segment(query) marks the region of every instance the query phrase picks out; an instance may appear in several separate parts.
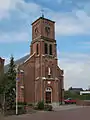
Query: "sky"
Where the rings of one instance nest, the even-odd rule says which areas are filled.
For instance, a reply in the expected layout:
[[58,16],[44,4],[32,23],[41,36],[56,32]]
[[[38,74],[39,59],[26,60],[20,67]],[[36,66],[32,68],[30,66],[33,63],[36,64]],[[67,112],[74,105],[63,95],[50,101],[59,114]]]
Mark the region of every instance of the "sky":
[[20,58],[25,55],[29,53],[30,49],[30,45],[32,38],[31,27],[31,23],[35,20],[41,16],[41,11],[43,8],[45,18],[51,19],[52,20],[56,22],[55,25],[55,36],[57,43],[58,63],[59,67],[64,70],[64,88],[67,89],[72,86],[73,87],[81,87],[85,89],[89,87],[90,87],[90,8],[89,10],[90,4],[90,0],[0,0],[0,57],[5,58],[5,63],[6,65],[9,61],[11,54],[14,56],[15,60]]

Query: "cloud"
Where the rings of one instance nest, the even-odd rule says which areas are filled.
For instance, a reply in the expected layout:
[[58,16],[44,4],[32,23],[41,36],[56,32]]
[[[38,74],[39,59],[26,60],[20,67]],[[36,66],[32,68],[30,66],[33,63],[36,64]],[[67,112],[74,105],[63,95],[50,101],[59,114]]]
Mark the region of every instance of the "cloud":
[[11,0],[2,0],[4,1],[0,0],[0,10],[8,10],[10,8],[10,4]]
[[56,26],[56,34],[59,35],[80,35],[85,34],[85,35],[89,34],[90,36],[90,16],[88,16],[88,14],[83,10],[75,10],[77,11],[72,11],[72,13],[63,14],[59,15],[61,14],[57,14],[57,16],[55,16]]
[[[67,58],[67,60],[71,60],[74,62],[74,61],[78,60],[79,62],[82,61],[86,61],[90,60],[90,54],[77,53],[73,53],[69,52],[71,53],[68,52],[64,53],[66,52],[62,53],[64,52],[60,53],[60,55],[58,53],[58,56],[63,56],[61,57],[63,58]],[[70,62],[71,62],[72,61],[70,61]]]
[[90,85],[90,75],[89,70],[90,72],[90,66],[89,68],[90,64],[90,56],[87,54],[83,54],[75,53],[77,54],[65,53],[66,54],[62,53],[60,57],[59,55],[59,61],[58,63],[61,68],[64,69],[64,84],[65,82],[64,86],[66,90],[67,89],[72,86],[73,87],[81,87],[85,89],[89,87],[88,86]]
[[9,16],[8,12],[10,5],[10,0],[2,0],[4,1],[0,0],[0,20],[2,20],[4,18],[8,18]]
[[[0,0],[0,20],[5,19],[6,18],[7,20],[10,16],[10,10],[14,10],[15,8],[15,6],[18,0],[13,0],[14,1],[10,0]],[[22,0],[19,0],[20,1]]]
[[[78,42],[79,48],[83,50],[89,50],[86,52],[89,52],[90,50],[90,40],[85,39],[87,40],[85,41]],[[88,36],[88,38],[89,38],[89,37]]]
[[21,1],[17,3],[16,8],[17,8],[23,12],[27,13],[28,14],[32,13],[31,14],[33,13],[34,15],[37,14],[40,9],[41,9],[39,5],[35,3],[30,2],[32,3],[27,3],[23,1],[25,0],[21,0]]
[[[47,16],[51,16],[51,19],[56,21],[56,34],[60,36],[63,35],[81,35],[83,34],[88,35],[86,34],[90,35],[90,12],[89,5],[90,7],[90,2],[89,0],[85,1],[80,1],[82,0],[77,1],[73,0],[70,0],[66,2],[67,1],[62,0],[63,4],[66,4],[70,3],[72,8],[71,7],[71,11],[67,12],[68,11],[67,8],[62,8],[65,10],[63,11],[53,11],[55,10],[50,11],[48,8],[48,11]],[[80,5],[84,7],[78,7],[78,5],[80,6]],[[60,1],[60,3],[62,6],[61,1],[61,0]],[[69,5],[68,8],[69,10]]]
[[4,33],[0,34],[0,43],[14,42],[19,42],[22,41],[20,42],[27,41],[29,40],[29,35],[26,31],[26,33],[22,31],[18,31],[20,32],[12,32]]
[[79,44],[84,45],[90,45],[90,41],[82,41],[84,42],[79,42]]
[[61,2],[64,0],[57,0],[58,3],[61,4]]
[[[31,24],[35,16],[36,13],[37,15],[40,11],[40,9],[41,7],[35,3],[27,3],[23,0],[4,0],[3,2],[0,0],[0,42],[11,42],[24,41],[32,38],[29,38],[31,29],[30,23]],[[6,3],[8,4],[5,4]]]
[[21,17],[22,16],[22,12],[24,16],[25,14],[29,16],[33,16],[31,15],[35,16],[35,14],[37,14],[41,9],[40,5],[37,4],[32,2],[28,3],[27,3],[23,0],[2,0],[4,1],[0,0],[0,19],[1,21],[4,17],[5,19],[5,15],[7,19],[8,16],[9,18],[13,15],[12,14],[13,11],[17,13],[18,16],[18,12],[21,13]]
[[[9,31],[9,36],[13,36],[12,35],[12,31],[15,36],[16,33],[16,39],[12,40],[19,41],[19,37],[17,40],[17,36],[19,36],[19,32],[20,31],[23,29],[24,36],[29,36],[29,31],[31,28],[30,26],[26,28],[25,27],[26,24],[27,26],[33,22],[40,14],[40,10],[42,9],[42,6],[33,2],[26,3],[24,0],[3,0],[3,2],[0,0],[0,14],[1,12],[0,19],[1,20],[0,23],[1,23],[0,27],[0,31],[3,31],[3,36],[1,32],[0,34],[1,36],[0,38],[4,38],[2,39],[0,39],[0,41],[4,41],[5,43],[5,39],[7,42],[8,40],[11,41],[6,32],[6,30]],[[56,21],[56,35],[58,36],[65,35],[63,36],[71,35],[90,34],[90,18],[86,11],[84,11],[84,9],[77,9],[73,8],[72,12],[65,12],[55,11],[48,8],[44,8],[46,16],[46,17]],[[85,6],[88,4],[85,4],[84,7],[85,8]],[[26,35],[26,31],[27,33],[28,35]],[[21,38],[20,36],[20,40],[21,42]],[[61,2],[61,0],[60,1],[57,2]],[[4,21],[2,20],[3,18],[4,20]],[[6,3],[8,4],[5,4]],[[10,34],[11,32],[11,35]],[[23,42],[23,39],[22,40]]]

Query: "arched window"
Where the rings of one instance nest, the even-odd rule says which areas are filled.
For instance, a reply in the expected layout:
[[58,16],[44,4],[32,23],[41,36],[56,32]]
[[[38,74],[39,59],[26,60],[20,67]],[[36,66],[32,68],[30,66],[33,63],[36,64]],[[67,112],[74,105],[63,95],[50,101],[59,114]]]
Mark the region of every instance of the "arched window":
[[52,88],[51,87],[47,87],[46,90],[46,92],[52,92]]
[[39,54],[38,47],[38,43],[36,46],[36,50],[37,56]]
[[49,54],[52,55],[52,45],[50,43],[49,48]]
[[45,50],[45,54],[48,54],[48,46],[46,42],[44,46]]

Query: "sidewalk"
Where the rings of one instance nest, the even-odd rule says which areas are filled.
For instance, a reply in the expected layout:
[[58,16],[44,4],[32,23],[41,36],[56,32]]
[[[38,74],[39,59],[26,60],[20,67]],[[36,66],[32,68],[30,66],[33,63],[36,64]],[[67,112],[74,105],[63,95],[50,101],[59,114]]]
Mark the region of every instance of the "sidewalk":
[[82,106],[70,105],[59,105],[61,106],[54,107],[53,110],[56,111],[66,110],[71,109],[75,109],[84,107],[86,106]]

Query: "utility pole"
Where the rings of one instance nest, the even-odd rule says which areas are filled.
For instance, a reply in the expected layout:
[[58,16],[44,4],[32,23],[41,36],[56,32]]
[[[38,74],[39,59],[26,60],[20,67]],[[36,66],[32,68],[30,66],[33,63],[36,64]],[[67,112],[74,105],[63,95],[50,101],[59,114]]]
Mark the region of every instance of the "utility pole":
[[16,115],[18,115],[18,81],[16,79]]

